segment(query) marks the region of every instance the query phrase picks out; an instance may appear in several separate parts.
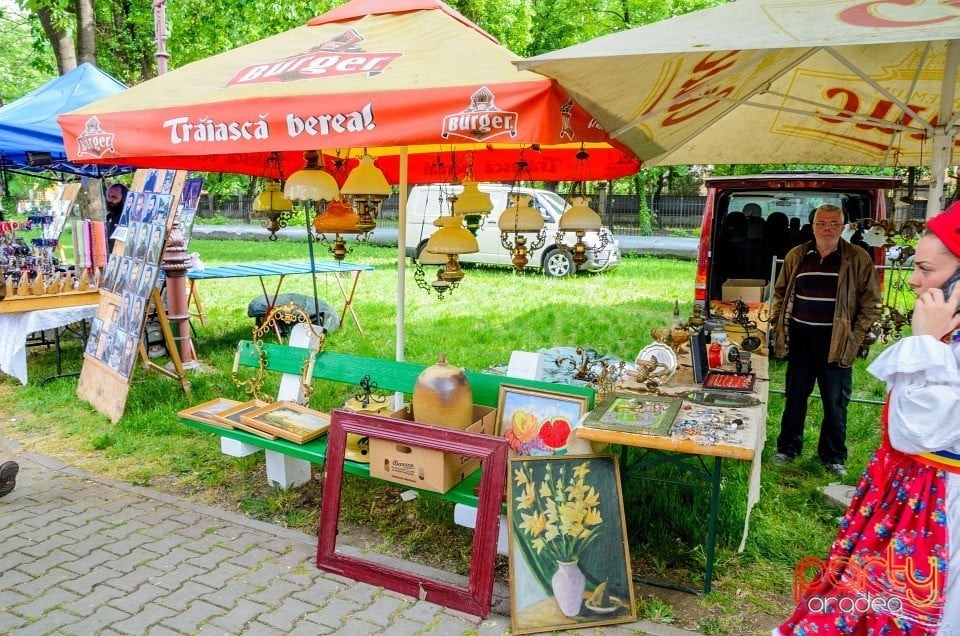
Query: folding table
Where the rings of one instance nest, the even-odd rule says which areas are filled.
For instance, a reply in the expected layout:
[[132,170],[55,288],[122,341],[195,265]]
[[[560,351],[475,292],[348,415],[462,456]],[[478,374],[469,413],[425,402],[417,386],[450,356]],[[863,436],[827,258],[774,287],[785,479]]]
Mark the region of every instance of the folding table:
[[[206,268],[200,271],[190,271],[186,274],[189,280],[188,302],[195,304],[201,323],[205,325],[205,317],[195,282],[200,280],[221,279],[239,277],[258,277],[262,288],[268,312],[276,303],[283,281],[287,275],[316,273],[333,274],[344,300],[344,305],[341,314],[340,328],[348,310],[361,334],[362,328],[352,306],[354,295],[361,272],[374,270],[372,266],[356,264],[339,261],[317,261],[311,266],[310,262],[303,262],[277,262],[233,264]],[[279,279],[272,295],[268,291],[264,278],[277,275]],[[353,274],[353,280],[348,292],[339,275],[344,273]]]

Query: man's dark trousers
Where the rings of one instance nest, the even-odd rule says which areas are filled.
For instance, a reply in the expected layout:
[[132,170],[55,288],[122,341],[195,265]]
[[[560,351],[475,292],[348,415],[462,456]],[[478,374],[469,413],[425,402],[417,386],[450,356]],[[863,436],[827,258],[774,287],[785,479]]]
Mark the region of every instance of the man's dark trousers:
[[827,327],[807,327],[795,324],[790,327],[788,356],[786,376],[786,401],[777,443],[778,452],[794,457],[799,456],[802,450],[804,425],[807,412],[808,401],[816,382],[822,399],[824,414],[818,446],[818,456],[824,464],[844,464],[847,457],[845,442],[847,410],[852,390],[852,368],[841,368],[836,364],[827,364],[830,344],[831,329]]

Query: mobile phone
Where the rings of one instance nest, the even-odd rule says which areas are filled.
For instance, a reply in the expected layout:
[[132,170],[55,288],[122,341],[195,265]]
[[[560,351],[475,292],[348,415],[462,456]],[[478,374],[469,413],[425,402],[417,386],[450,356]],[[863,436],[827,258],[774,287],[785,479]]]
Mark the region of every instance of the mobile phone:
[[944,294],[944,298],[948,299],[954,290],[957,283],[960,282],[960,268],[958,268],[940,287]]

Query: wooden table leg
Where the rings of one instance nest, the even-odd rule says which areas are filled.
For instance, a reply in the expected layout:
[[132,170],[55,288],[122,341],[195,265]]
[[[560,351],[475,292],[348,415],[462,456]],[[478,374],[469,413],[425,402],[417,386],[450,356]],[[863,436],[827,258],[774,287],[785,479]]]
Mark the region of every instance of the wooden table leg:
[[334,276],[340,289],[342,296],[345,301],[341,316],[340,324],[338,330],[342,327],[346,312],[349,311],[354,321],[359,333],[363,334],[363,331],[356,314],[352,306],[353,299],[358,282],[362,270],[357,270],[354,275],[353,284],[348,295],[340,279],[339,275]]
[[188,309],[192,301],[196,308],[196,313],[191,314],[199,318],[202,326],[206,326],[206,318],[198,292],[195,280],[191,279],[189,284],[188,299]]

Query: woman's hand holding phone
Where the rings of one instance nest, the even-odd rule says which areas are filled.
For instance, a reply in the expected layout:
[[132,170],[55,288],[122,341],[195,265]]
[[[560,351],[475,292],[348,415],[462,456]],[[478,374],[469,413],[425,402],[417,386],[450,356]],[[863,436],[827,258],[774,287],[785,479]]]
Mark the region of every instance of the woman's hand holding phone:
[[912,335],[930,335],[939,339],[956,330],[960,327],[960,287],[960,268],[939,288],[932,288],[925,291],[918,296],[914,306],[912,321]]

